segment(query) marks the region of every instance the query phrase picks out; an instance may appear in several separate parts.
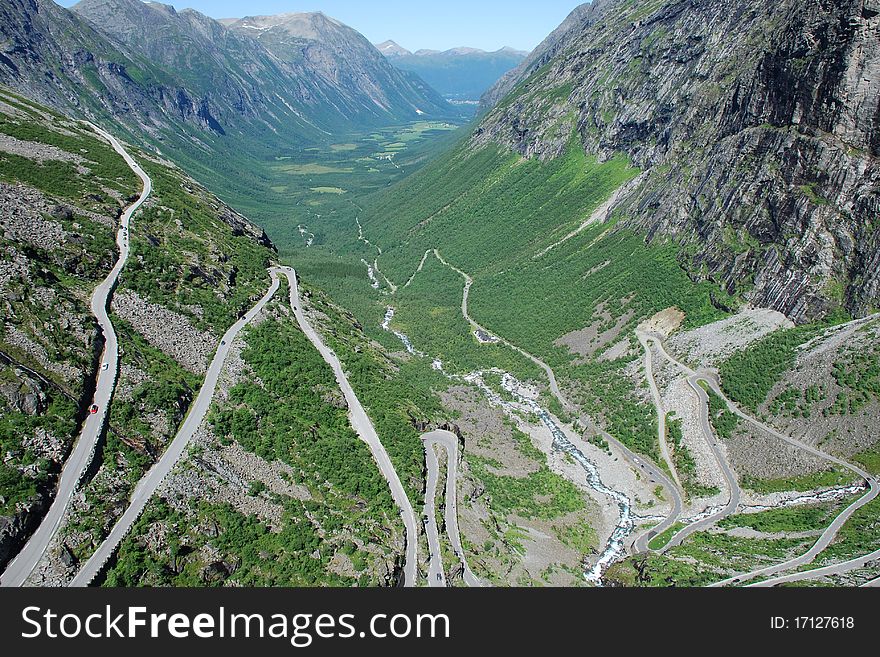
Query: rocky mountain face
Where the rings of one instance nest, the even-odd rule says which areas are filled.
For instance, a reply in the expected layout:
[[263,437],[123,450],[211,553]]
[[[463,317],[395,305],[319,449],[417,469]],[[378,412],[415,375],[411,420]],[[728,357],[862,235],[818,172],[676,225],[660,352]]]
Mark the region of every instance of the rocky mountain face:
[[321,13],[293,13],[274,16],[247,17],[228,25],[232,33],[255,39],[277,58],[294,68],[297,77],[309,75],[317,81],[315,94],[336,111],[360,119],[388,117],[412,119],[426,114],[436,116],[450,113],[450,108],[437,93],[416,76],[394,69],[369,41],[355,30]]
[[[269,90],[286,80],[282,65],[268,57],[248,63],[249,74],[239,66],[235,74],[225,69],[217,48],[200,50],[199,46],[212,43],[208,36],[195,41],[185,37],[185,19],[137,2],[88,3],[79,9],[96,11],[96,24],[47,0],[11,0],[0,8],[0,82],[32,98],[81,117],[91,117],[106,126],[127,132],[133,139],[180,145],[183,150],[216,149],[215,140],[246,133],[252,142],[258,142],[287,129],[305,138],[318,132],[298,116],[303,113]],[[174,35],[174,44],[192,43],[188,56],[204,68],[199,72],[188,69],[181,45],[169,45],[164,55],[161,48],[149,48],[154,32]],[[101,28],[120,29],[120,34],[141,35],[133,41],[141,50],[127,46]]]
[[482,109],[490,109],[506,95],[521,81],[543,66],[561,51],[566,48],[569,41],[574,39],[585,29],[594,22],[607,0],[596,0],[591,3],[585,3],[575,8],[557,29],[552,32],[547,38],[514,69],[508,72],[501,78],[486,92],[481,100]]
[[304,93],[299,84],[291,84],[291,71],[252,40],[235,35],[215,21],[192,10],[177,12],[172,7],[156,3],[144,3],[137,0],[84,0],[70,9],[104,36],[112,39],[139,57],[161,68],[166,78],[172,80],[194,99],[195,110],[191,112],[181,106],[182,119],[188,120],[191,114],[202,120],[204,128],[218,134],[233,130],[254,129],[278,130],[299,120],[293,107],[303,110]]
[[495,52],[487,52],[479,49],[462,47],[444,51],[420,50],[413,53],[399,47],[392,40],[377,47],[396,68],[414,73],[424,80],[448,99],[457,100],[476,101],[501,78],[522,63],[528,53],[508,48],[503,48]]
[[841,305],[854,315],[864,315],[880,307],[880,233],[877,222],[880,196],[880,3],[875,0],[786,0],[770,4],[753,0],[669,0],[647,3],[611,0],[581,9],[513,75],[488,96],[512,89],[475,132],[473,145],[502,144],[524,155],[548,159],[562,154],[573,137],[600,160],[624,152],[646,175],[615,202],[611,215],[623,225],[644,230],[651,240],[673,239],[682,245],[680,260],[694,280],[712,280],[754,304],[779,310],[798,322],[814,319]]

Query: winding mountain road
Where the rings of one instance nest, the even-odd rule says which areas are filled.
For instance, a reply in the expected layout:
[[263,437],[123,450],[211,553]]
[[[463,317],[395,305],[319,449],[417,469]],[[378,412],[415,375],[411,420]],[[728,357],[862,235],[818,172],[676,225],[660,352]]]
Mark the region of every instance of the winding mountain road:
[[107,278],[97,286],[91,298],[91,310],[105,339],[105,347],[97,377],[93,403],[99,410],[87,416],[73,450],[63,466],[56,493],[49,510],[36,531],[16,557],[8,566],[0,579],[2,586],[15,587],[24,585],[46,551],[64,518],[80,480],[94,459],[95,449],[105,426],[119,370],[118,339],[109,317],[109,303],[121,272],[125,266],[130,253],[129,228],[132,216],[152,194],[152,180],[112,135],[88,122],[89,127],[110,144],[142,182],[142,190],[137,200],[125,209],[121,217],[116,239],[120,256]]
[[661,552],[681,545],[686,538],[696,532],[705,530],[735,513],[742,499],[742,492],[737,479],[725,455],[713,430],[708,416],[709,406],[709,397],[700,384],[704,377],[669,354],[660,335],[653,333],[636,332],[646,352],[650,352],[650,342],[654,343],[663,357],[674,366],[682,370],[688,377],[688,384],[698,399],[701,428],[705,439],[725,479],[729,494],[728,503],[720,511],[686,526],[676,533],[666,545],[661,548]]
[[[699,383],[705,383],[726,405],[731,412],[752,426],[784,442],[848,470],[865,480],[868,486],[867,493],[841,512],[826,529],[817,541],[806,553],[781,563],[730,578],[712,585],[717,587],[741,583],[759,577],[774,575],[809,564],[833,542],[841,528],[858,509],[875,499],[880,493],[880,487],[874,477],[858,467],[794,438],[787,436],[757,420],[743,411],[724,394],[716,377],[710,372],[697,372],[672,357],[666,350],[661,340],[655,339],[658,347],[665,358],[689,374],[688,383],[701,398],[701,414],[708,408],[708,395]],[[687,527],[674,537],[667,547],[681,543],[677,539],[687,532],[682,539],[696,531],[718,521],[735,510],[732,493],[731,502],[721,513]],[[720,448],[713,436],[711,444],[730,486],[736,479],[722,455]],[[702,417],[705,432],[708,418]],[[785,581],[798,581],[793,579]]]
[[416,518],[413,508],[396,471],[373,425],[353,389],[336,354],[326,346],[319,335],[309,323],[306,318],[301,305],[297,278],[295,270],[289,267],[279,267],[272,270],[273,276],[279,273],[286,276],[290,286],[290,303],[300,328],[332,368],[349,407],[351,424],[360,437],[368,446],[382,474],[388,482],[395,502],[400,510],[406,531],[406,548],[404,572],[404,585],[410,587],[415,586],[417,579],[417,531]]
[[198,394],[176,436],[161,457],[140,481],[131,496],[129,506],[114,526],[110,533],[70,583],[70,587],[85,587],[91,583],[117,548],[138,518],[161,483],[178,462],[205,418],[212,402],[221,372],[232,347],[232,343],[239,334],[263,309],[280,287],[280,280],[273,270],[271,288],[258,303],[231,327],[223,337],[206,375],[204,382]]
[[424,446],[427,470],[424,511],[425,517],[425,526],[429,550],[428,587],[443,587],[447,586],[437,523],[436,518],[436,508],[435,504],[436,492],[439,476],[439,466],[436,454],[432,446],[426,442]]
[[[835,540],[839,531],[854,513],[860,508],[874,499],[878,493],[877,483],[873,480],[869,485],[868,493],[855,502],[838,515],[816,542],[806,553],[781,563],[723,580],[712,585],[714,587],[718,587],[742,583],[757,577],[770,576],[810,564],[820,554]],[[836,564],[844,567],[838,572],[846,572],[846,564]],[[794,579],[780,578],[784,581],[797,581]]]
[[710,375],[700,375],[700,379],[706,382],[710,387],[725,403],[730,411],[749,424],[787,443],[844,468],[854,473],[866,482],[869,491],[840,513],[822,534],[815,544],[804,554],[779,564],[736,576],[717,583],[712,586],[724,586],[730,584],[739,583],[759,577],[773,575],[809,564],[833,542],[840,530],[856,511],[875,499],[880,493],[880,487],[875,477],[856,466],[791,437],[787,436],[760,422],[744,412],[740,408],[724,395],[717,380]]
[[280,275],[285,275],[290,285],[290,303],[300,327],[331,367],[349,405],[352,425],[360,436],[369,446],[384,476],[389,482],[395,501],[401,509],[407,532],[406,562],[404,570],[405,584],[412,587],[416,580],[416,530],[414,513],[397,475],[370,421],[353,391],[335,354],[329,350],[305,318],[300,302],[296,273],[292,268],[271,268],[272,285],[265,296],[225,334],[209,369],[202,387],[184,423],[172,443],[160,459],[139,483],[132,496],[129,507],[113,528],[107,538],[71,582],[72,587],[88,586],[115,551],[164,479],[178,462],[204,419],[212,402],[220,374],[236,337],[265,307],[280,287]]
[[[787,583],[816,579],[824,576],[841,575],[864,567],[873,561],[880,561],[880,549],[872,553],[844,562],[834,564],[824,567],[777,577],[749,585],[751,587],[771,587]],[[880,585],[869,582],[862,586],[875,586]],[[880,582],[880,578],[873,581]]]
[[[439,467],[433,445],[439,445],[445,449],[447,456],[447,469],[445,499],[445,523],[448,537],[451,545],[462,566],[464,582],[471,587],[481,587],[482,583],[470,569],[467,563],[461,541],[458,523],[457,498],[457,472],[459,461],[459,439],[454,433],[443,430],[437,430],[421,436],[425,447],[428,472],[428,486],[426,490],[426,499],[425,512],[428,516],[429,545],[432,543],[430,526],[433,522],[433,543],[431,547],[431,570],[429,570],[429,585],[445,586],[438,534],[436,526],[435,499]],[[439,571],[443,578],[443,585],[436,576],[435,559],[439,565]]]
[[724,475],[729,493],[728,504],[720,511],[696,522],[690,524],[674,535],[668,544],[664,546],[663,550],[679,546],[688,537],[696,532],[705,530],[735,513],[741,501],[742,493],[735,474],[724,455],[718,440],[711,426],[708,413],[709,405],[709,399],[706,392],[698,382],[702,379],[697,375],[688,377],[688,384],[697,396],[699,401],[700,422],[704,436],[711,449],[716,460]]
[[660,446],[661,454],[677,486],[681,489],[682,485],[670,452],[667,439],[666,413],[662,401],[662,397],[653,374],[653,353],[650,345],[649,336],[637,329],[636,336],[644,350],[644,368],[658,418],[658,442]]

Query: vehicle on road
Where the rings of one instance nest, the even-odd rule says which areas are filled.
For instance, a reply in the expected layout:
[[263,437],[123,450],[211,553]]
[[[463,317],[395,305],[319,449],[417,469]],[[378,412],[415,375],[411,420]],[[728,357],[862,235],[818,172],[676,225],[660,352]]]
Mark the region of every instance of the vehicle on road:
[[108,363],[104,363],[101,367],[101,371],[106,371],[109,369],[109,365]]
[[94,415],[98,413],[99,408],[97,404],[93,404],[89,409],[90,414]]

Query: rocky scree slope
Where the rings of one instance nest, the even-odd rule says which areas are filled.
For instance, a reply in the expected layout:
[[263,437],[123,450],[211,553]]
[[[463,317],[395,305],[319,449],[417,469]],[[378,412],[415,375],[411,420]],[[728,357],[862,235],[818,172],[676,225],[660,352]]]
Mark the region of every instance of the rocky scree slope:
[[779,310],[798,322],[810,321],[841,305],[853,315],[863,315],[880,305],[880,233],[875,222],[880,201],[880,168],[876,167],[880,141],[880,4],[875,0],[786,0],[782,2],[665,0],[644,3],[610,0],[582,9],[505,84],[513,89],[488,115],[473,137],[474,147],[500,143],[526,156],[547,159],[561,155],[574,134],[588,153],[606,159],[622,151],[647,175],[615,204],[612,215],[624,225],[645,230],[652,241],[672,238],[681,244],[680,261],[694,280],[712,280],[754,304]]

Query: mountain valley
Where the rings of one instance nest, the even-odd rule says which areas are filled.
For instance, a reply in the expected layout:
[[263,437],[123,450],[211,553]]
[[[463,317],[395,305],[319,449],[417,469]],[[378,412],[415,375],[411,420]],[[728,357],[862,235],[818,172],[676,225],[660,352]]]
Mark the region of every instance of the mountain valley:
[[[533,52],[410,52],[390,41],[375,47],[357,31],[320,12],[215,20],[191,10],[132,0],[83,0],[68,11],[47,0],[9,0],[0,10],[0,297],[5,308],[0,347],[0,583],[39,586],[862,586],[880,578],[880,229],[880,167],[880,5],[876,1],[600,0],[579,7]],[[112,346],[89,304],[93,291],[131,248],[106,304],[118,341],[118,368],[108,409],[92,407]],[[96,412],[103,427],[69,501],[60,483]],[[64,519],[44,543],[38,528],[54,503]]]

